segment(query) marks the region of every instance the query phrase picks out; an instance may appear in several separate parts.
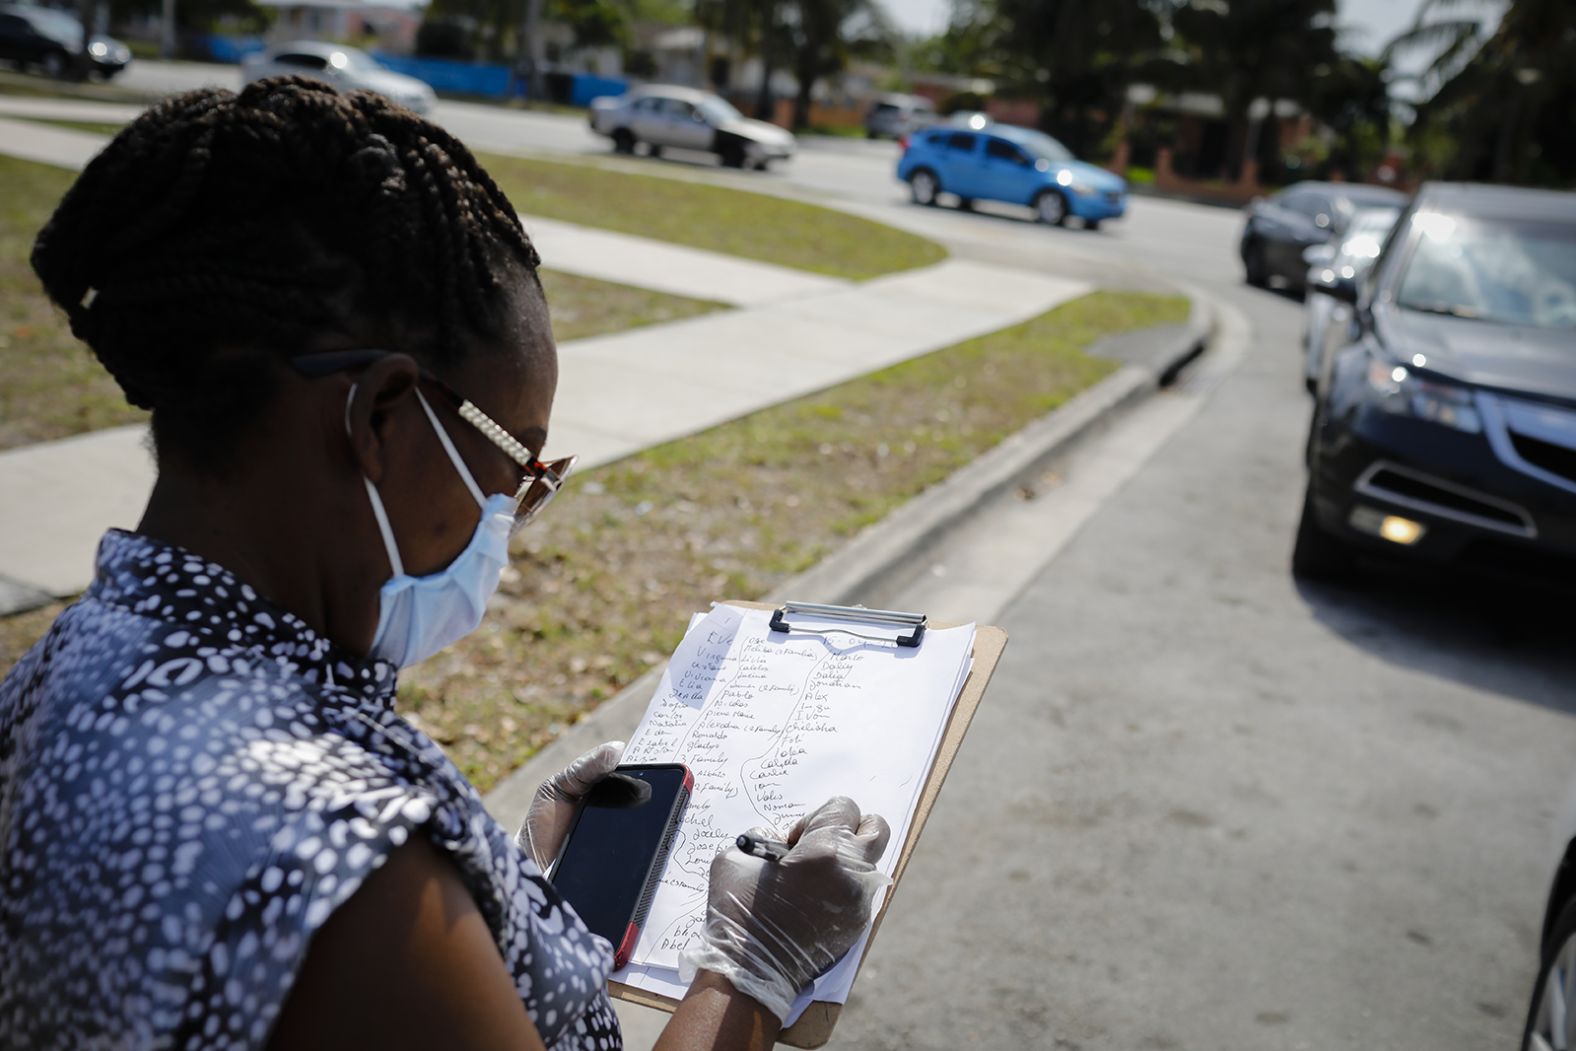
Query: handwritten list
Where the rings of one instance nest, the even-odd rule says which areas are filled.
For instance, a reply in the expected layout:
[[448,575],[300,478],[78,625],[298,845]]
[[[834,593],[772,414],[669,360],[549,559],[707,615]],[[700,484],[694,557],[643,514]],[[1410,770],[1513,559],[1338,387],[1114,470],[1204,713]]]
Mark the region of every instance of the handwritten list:
[[[883,814],[894,834],[879,867],[890,875],[952,708],[968,670],[974,627],[929,630],[918,649],[856,637],[831,622],[796,617],[792,633],[772,633],[767,612],[719,605],[691,625],[627,749],[625,763],[684,762],[695,775],[695,788],[632,960],[648,969],[670,969],[704,924],[708,871],[715,853],[741,833],[757,827],[783,838],[801,817],[834,795],[848,795],[865,811]],[[851,630],[873,634],[880,630],[854,625]]]

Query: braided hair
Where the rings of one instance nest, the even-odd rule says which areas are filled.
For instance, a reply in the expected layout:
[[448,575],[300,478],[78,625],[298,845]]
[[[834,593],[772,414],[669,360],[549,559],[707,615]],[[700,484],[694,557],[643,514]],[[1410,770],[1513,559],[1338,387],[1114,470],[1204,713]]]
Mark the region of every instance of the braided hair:
[[396,332],[426,334],[405,349],[439,369],[463,359],[476,337],[504,332],[511,288],[525,275],[535,284],[538,257],[508,200],[463,144],[443,130],[376,94],[349,92],[297,76],[255,82],[238,93],[208,88],[168,98],[129,124],[87,166],[36,239],[30,261],[48,293],[134,405],[152,410],[155,442],[161,456],[171,444],[211,467],[223,460],[244,421],[272,395],[280,363],[322,331],[348,332],[369,319]]

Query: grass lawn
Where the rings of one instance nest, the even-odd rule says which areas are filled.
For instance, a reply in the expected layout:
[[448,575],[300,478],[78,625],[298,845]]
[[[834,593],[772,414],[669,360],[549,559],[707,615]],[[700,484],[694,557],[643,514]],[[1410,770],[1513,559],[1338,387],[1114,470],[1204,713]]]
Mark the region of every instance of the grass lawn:
[[[0,450],[143,419],[143,413],[126,405],[117,385],[70,332],[68,325],[43,294],[28,262],[32,241],[76,175],[65,169],[0,156],[0,183],[7,191],[0,195],[0,359],[5,365],[5,382],[0,384]],[[543,274],[557,339],[566,341],[724,309],[723,305],[545,270]]]
[[402,709],[440,742],[484,791],[584,714],[669,655],[690,615],[714,598],[758,598],[782,580],[813,565],[859,531],[1107,375],[1116,367],[1084,350],[1111,333],[1186,320],[1186,299],[1135,293],[1095,293],[1028,321],[586,472],[518,542],[496,606],[477,633],[402,677]]
[[581,164],[481,154],[477,155],[520,212],[622,232],[838,277],[860,280],[935,263],[946,257],[945,249],[930,240],[876,222],[797,201],[686,180],[641,175]]
[[26,117],[12,117],[11,119],[24,120],[37,123],[47,124],[71,130],[83,131],[108,137],[113,136],[125,127],[125,122],[104,122],[61,120]]
[[114,102],[153,102],[158,96],[128,89],[115,82],[59,80],[40,75],[21,73],[11,69],[0,69],[0,95]]
[[[401,709],[440,742],[484,791],[572,723],[671,653],[690,614],[713,598],[758,598],[780,581],[814,564],[857,532],[1111,372],[1116,365],[1086,354],[1086,347],[1112,333],[1185,320],[1186,299],[1137,293],[1095,293],[1018,325],[658,447],[577,476],[547,514],[521,536],[490,615],[475,634],[402,677]],[[63,607],[59,605],[0,620],[0,669],[8,668]]]

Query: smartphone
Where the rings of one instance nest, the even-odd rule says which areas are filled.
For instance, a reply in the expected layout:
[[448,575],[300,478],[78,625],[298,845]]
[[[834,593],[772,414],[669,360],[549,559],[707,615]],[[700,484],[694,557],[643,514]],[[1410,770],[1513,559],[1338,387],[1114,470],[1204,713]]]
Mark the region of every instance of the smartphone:
[[686,765],[676,764],[621,765],[594,787],[582,803],[549,876],[551,882],[591,931],[607,939],[615,948],[614,969],[625,967],[633,951],[663,870],[674,835],[693,789],[693,777]]

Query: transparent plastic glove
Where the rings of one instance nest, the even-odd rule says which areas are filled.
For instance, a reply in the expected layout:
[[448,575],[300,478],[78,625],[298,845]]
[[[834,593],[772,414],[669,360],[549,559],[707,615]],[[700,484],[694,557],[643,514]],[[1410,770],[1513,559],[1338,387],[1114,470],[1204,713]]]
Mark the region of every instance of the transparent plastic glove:
[[[872,898],[890,879],[875,868],[890,839],[890,828],[879,815],[862,815],[856,803],[845,797],[835,797],[797,823],[786,839],[792,849],[780,863],[745,854],[732,844],[720,851],[711,864],[707,919],[701,938],[681,955],[680,976],[690,982],[698,969],[715,972],[784,1020],[795,997],[846,953],[862,934],[871,917]],[[766,829],[752,829],[749,835],[773,838]]]
[[611,741],[602,744],[580,756],[567,767],[539,786],[515,841],[544,872],[556,857],[573,820],[577,805],[595,784],[612,772],[621,760],[625,747],[623,741]]

